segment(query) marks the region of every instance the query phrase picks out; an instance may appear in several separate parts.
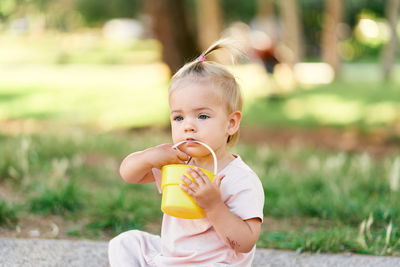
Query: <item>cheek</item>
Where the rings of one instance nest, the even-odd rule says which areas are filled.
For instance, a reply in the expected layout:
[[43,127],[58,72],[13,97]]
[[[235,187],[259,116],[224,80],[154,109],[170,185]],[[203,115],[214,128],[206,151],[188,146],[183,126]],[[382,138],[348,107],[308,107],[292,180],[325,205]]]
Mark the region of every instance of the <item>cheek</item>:
[[178,133],[177,128],[177,126],[173,123],[171,123],[171,132],[172,136],[176,135]]
[[171,124],[171,134],[174,135],[176,131],[175,130],[173,126]]
[[219,124],[219,129],[226,132],[229,128],[229,121],[228,121],[225,119],[221,119],[220,121],[219,119],[218,126]]
[[171,135],[174,142],[175,143],[181,140],[182,136],[184,133],[183,128],[182,130],[182,125],[176,122],[172,123],[171,124]]

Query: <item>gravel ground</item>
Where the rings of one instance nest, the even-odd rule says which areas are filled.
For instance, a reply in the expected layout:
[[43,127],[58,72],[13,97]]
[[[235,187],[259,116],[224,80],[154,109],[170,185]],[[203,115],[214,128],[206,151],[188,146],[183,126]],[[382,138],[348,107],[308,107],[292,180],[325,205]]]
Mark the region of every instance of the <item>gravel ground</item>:
[[[103,242],[59,240],[25,239],[16,239],[0,238],[0,267],[28,266],[37,267],[60,266],[76,267],[74,266],[90,267],[108,266],[107,255],[107,243]],[[400,257],[382,257],[347,254],[296,254],[295,252],[264,249],[258,249],[256,255],[253,266],[258,267],[290,267],[294,266],[309,267],[324,267],[343,266],[350,267],[354,266],[367,267],[393,267],[400,266]]]

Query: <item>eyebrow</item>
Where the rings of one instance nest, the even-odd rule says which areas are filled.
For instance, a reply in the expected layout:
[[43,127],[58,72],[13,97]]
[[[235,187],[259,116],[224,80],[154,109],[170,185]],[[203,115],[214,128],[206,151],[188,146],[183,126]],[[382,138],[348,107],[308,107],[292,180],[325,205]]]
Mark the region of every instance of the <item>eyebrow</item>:
[[[193,109],[193,111],[198,111],[205,110],[214,111],[210,108],[206,107],[201,107]],[[182,110],[171,110],[171,113],[177,113],[182,112]]]

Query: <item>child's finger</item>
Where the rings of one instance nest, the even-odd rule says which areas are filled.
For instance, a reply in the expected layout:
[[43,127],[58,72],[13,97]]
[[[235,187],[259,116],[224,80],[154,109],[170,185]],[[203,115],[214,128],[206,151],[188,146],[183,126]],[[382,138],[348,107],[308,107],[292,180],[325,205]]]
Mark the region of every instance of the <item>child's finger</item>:
[[195,183],[197,182],[194,182],[190,179],[184,175],[181,175],[181,180],[189,187],[193,189],[197,189],[198,185],[198,184]]
[[177,154],[178,159],[179,159],[185,162],[189,160],[190,156],[183,152],[177,149],[176,148]]
[[204,183],[207,184],[211,183],[210,179],[202,170],[197,167],[195,167],[195,169],[198,173]]
[[224,174],[220,174],[222,175],[217,175],[219,176],[215,179],[215,183],[217,187],[220,187],[221,182],[223,178],[225,178],[226,175]]
[[188,187],[182,184],[179,185],[182,190],[192,197],[194,196],[194,191]]
[[193,169],[189,167],[186,168],[187,172],[191,175],[198,185],[202,185],[206,183],[205,182],[203,175],[205,174],[197,167],[196,167]]

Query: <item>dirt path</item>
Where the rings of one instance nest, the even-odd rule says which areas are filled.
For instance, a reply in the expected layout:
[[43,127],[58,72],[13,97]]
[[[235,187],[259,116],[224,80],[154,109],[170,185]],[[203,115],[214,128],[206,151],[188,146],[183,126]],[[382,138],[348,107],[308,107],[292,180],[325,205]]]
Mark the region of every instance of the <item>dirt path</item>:
[[[0,266],[64,266],[73,267],[108,266],[107,251],[107,242],[79,241],[57,240],[21,239],[0,239]],[[400,257],[383,257],[348,254],[300,254],[290,251],[263,249],[257,249],[252,267],[293,267],[300,266],[319,267],[323,266],[328,267],[340,266],[355,267],[400,267]]]
[[400,151],[400,133],[385,131],[387,130],[376,130],[373,132],[364,134],[353,130],[337,130],[330,128],[307,129],[295,128],[274,128],[252,127],[242,127],[240,138],[241,142],[253,144],[267,144],[273,147],[288,147],[292,146],[299,147],[313,147],[336,151],[364,151],[377,156]]

